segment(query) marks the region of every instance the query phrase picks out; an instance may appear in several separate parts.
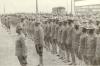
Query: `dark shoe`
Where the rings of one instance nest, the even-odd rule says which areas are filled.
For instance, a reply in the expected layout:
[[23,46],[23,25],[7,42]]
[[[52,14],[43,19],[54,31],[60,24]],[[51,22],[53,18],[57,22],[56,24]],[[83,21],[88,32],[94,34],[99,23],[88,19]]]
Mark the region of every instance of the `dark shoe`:
[[58,58],[61,59],[63,59],[63,57]]
[[57,56],[60,56],[58,53]]

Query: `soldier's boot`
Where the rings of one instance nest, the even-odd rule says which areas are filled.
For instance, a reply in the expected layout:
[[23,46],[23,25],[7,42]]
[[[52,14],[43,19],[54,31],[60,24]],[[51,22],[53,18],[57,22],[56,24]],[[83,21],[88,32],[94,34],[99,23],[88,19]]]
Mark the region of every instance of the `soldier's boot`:
[[62,50],[63,54],[62,52],[63,60],[63,62],[66,63],[67,62],[66,55],[64,50]]
[[76,65],[75,56],[75,54],[73,53],[71,53],[72,60],[72,64],[75,65]]
[[40,56],[40,66],[43,66],[43,56]]
[[54,54],[57,54],[57,47],[55,43],[54,46]]
[[64,50],[61,49],[60,54],[60,59],[65,60],[65,55]]
[[67,59],[66,57],[67,60],[65,61],[70,62],[70,54],[69,49],[66,49],[66,55]]
[[51,43],[47,42],[47,50],[50,51],[50,44]]
[[21,61],[20,65],[23,66],[27,66],[27,64],[25,64]]
[[57,44],[57,56],[59,56],[59,48]]
[[59,50],[58,51],[59,56],[61,59],[61,48],[60,43],[59,41],[58,46]]

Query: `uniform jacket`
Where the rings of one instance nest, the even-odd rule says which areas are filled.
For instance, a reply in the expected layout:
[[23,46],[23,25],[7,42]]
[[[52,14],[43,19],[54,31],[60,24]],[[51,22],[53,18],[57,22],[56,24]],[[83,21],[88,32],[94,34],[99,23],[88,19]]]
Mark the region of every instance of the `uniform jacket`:
[[27,48],[25,44],[25,38],[21,35],[22,36],[18,36],[16,42],[16,56],[26,56],[27,54]]
[[51,25],[49,23],[47,26],[47,30],[46,33],[47,31],[46,36],[49,37],[50,37],[51,29]]
[[67,37],[68,39],[67,34],[67,28],[66,26],[63,30],[63,34],[62,37],[63,43],[66,43]]
[[58,35],[58,42],[62,43],[63,39],[62,41],[63,34],[64,26],[59,26]]
[[79,46],[81,33],[80,30],[75,30],[74,28],[74,41],[73,46],[74,48],[78,48]]
[[89,36],[85,33],[81,35],[80,38],[79,50],[80,54],[85,55],[86,55],[86,50],[87,40],[87,36]]
[[97,36],[97,41],[96,50],[96,54],[95,52],[96,56],[96,57],[100,57],[100,34],[98,35]]
[[34,40],[35,44],[42,44],[43,46],[44,42],[44,34],[43,30],[41,26],[37,27],[35,27]]
[[74,39],[74,27],[68,27],[67,32],[67,37],[68,37],[66,41],[66,42],[68,45],[72,46]]
[[96,48],[97,41],[97,37],[94,35],[90,36],[89,34],[87,38],[87,39],[86,52],[87,56],[95,56]]
[[56,39],[57,33],[56,34],[57,30],[57,26],[58,25],[54,24],[52,30],[52,38],[55,39]]

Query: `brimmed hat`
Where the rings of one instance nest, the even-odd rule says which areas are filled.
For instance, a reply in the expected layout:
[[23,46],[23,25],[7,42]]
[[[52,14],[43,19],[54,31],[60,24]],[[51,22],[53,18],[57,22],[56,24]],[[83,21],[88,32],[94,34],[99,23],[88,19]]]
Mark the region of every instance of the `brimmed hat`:
[[73,23],[75,21],[71,19],[68,19],[68,23],[69,22]]
[[17,27],[17,30],[22,30],[22,28],[21,27]]
[[62,24],[62,21],[61,20],[57,23]]
[[66,20],[62,21],[65,23],[68,23],[68,21]]
[[79,25],[81,26],[79,27],[88,29],[88,26],[90,25],[86,24],[82,25],[84,24]]
[[96,29],[96,26],[93,24],[89,24],[88,28],[86,28],[90,30],[91,29]]
[[88,20],[83,20],[82,23],[88,23]]
[[36,24],[35,25],[39,24],[38,25],[41,23],[39,21],[34,23]]
[[79,21],[77,21],[73,24],[77,25],[81,25]]

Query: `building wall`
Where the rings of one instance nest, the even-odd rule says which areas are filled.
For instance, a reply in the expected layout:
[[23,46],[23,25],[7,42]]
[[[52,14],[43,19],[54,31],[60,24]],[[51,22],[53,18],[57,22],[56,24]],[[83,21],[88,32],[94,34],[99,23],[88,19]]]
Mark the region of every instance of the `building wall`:
[[66,13],[66,12],[64,7],[56,7],[52,8],[52,14],[55,15],[65,15]]
[[78,14],[92,14],[99,13],[100,15],[100,4],[95,4],[97,5],[92,5],[80,6],[76,6],[75,9],[75,13]]

